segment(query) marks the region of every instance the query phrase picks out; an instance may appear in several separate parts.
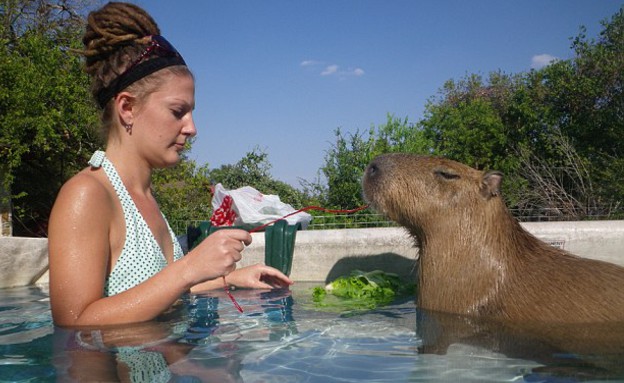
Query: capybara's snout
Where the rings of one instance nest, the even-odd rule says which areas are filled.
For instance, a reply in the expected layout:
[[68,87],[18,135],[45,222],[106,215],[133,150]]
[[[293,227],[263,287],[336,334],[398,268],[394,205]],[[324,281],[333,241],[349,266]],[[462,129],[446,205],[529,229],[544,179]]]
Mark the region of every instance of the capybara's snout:
[[387,163],[386,156],[379,156],[372,160],[366,168],[364,174],[362,181],[362,185],[364,198],[367,202],[373,205],[378,205],[377,197],[380,189],[383,189],[383,179],[387,174],[389,167]]
[[367,189],[371,188],[374,183],[379,178],[380,170],[377,159],[375,159],[366,167],[363,178],[363,186],[365,197],[367,194]]
[[415,156],[411,156],[400,153],[389,153],[380,155],[373,159],[365,169],[362,182],[363,186],[364,196],[369,202],[374,203],[375,196],[383,191],[383,189],[390,189],[390,184],[395,183],[397,178],[404,178],[406,171],[401,169],[402,168],[414,166]]
[[365,171],[365,178],[369,179],[374,178],[377,174],[379,170],[379,168],[376,161],[374,159],[367,167]]

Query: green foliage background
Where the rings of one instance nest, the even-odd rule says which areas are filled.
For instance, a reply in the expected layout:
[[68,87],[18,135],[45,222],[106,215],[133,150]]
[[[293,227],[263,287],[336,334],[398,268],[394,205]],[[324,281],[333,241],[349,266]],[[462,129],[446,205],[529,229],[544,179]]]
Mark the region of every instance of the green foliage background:
[[0,4],[0,145],[1,186],[12,193],[14,225],[14,234],[19,235],[45,235],[48,214],[57,191],[62,183],[84,165],[97,144],[95,129],[97,122],[97,115],[88,95],[89,83],[82,71],[81,60],[68,49],[78,47],[82,28],[81,19],[73,12],[65,12],[58,8],[48,8],[35,1],[3,1]]
[[[361,176],[367,163],[378,154],[389,152],[407,152],[448,157],[480,169],[496,169],[505,173],[504,196],[512,209],[523,214],[549,214],[556,219],[584,219],[598,216],[620,217],[624,191],[624,13],[622,9],[605,22],[600,35],[594,39],[587,38],[584,28],[572,41],[575,58],[555,62],[542,69],[513,74],[497,71],[485,75],[469,74],[460,79],[450,79],[427,102],[423,119],[414,122],[388,114],[385,124],[348,135],[336,128],[335,142],[326,153],[325,160],[316,180],[302,180],[298,189],[271,177],[268,154],[256,147],[238,162],[215,169],[185,158],[177,167],[155,171],[152,187],[164,213],[170,221],[208,219],[212,211],[210,187],[219,182],[229,189],[250,185],[267,194],[276,194],[296,208],[311,205],[347,209],[362,205]],[[99,120],[98,112],[88,93],[89,83],[80,59],[70,48],[79,48],[85,14],[95,6],[77,0],[0,0],[0,180],[4,206],[10,198],[14,222],[14,235],[45,236],[47,217],[61,184],[83,167],[94,150],[101,147],[96,132]]]
[[372,157],[381,152],[406,151],[420,154],[444,156],[483,170],[499,170],[505,174],[504,195],[511,209],[523,215],[549,215],[556,219],[583,219],[595,217],[621,217],[624,179],[623,152],[624,118],[624,12],[621,8],[611,19],[603,21],[603,30],[596,39],[587,39],[582,28],[580,34],[572,40],[572,48],[576,54],[573,59],[557,61],[542,69],[516,74],[493,72],[486,76],[470,74],[459,80],[449,79],[426,104],[424,117],[415,123],[389,116],[386,125],[370,129],[367,135],[358,132],[345,136],[338,129],[336,143],[328,153],[323,171],[328,181],[327,202],[338,207],[351,206],[364,203],[354,192],[360,184],[357,175]]

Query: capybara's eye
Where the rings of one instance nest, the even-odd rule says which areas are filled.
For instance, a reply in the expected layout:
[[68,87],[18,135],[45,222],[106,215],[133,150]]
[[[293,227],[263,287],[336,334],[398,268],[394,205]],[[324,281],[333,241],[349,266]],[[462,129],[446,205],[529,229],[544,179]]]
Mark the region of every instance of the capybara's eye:
[[448,171],[442,170],[435,170],[434,173],[437,176],[441,177],[448,180],[453,179],[457,179],[461,177],[458,174],[452,173]]

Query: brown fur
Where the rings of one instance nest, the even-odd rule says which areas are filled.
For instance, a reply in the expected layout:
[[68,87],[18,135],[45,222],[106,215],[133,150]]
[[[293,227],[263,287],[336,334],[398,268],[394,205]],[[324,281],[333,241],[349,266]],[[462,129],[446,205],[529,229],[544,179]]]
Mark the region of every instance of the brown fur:
[[484,173],[448,159],[402,154],[379,155],[366,169],[363,181],[364,195],[373,207],[408,229],[420,247],[418,304],[420,308],[458,314],[479,316],[516,322],[580,323],[624,321],[624,268],[609,263],[581,258],[542,242],[526,231],[509,212],[500,196],[501,173],[495,172]]

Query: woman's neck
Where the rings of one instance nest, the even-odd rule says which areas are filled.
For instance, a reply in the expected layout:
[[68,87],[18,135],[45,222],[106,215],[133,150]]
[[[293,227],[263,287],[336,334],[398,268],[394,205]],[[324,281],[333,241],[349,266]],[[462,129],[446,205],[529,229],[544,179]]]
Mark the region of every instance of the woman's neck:
[[137,152],[125,149],[122,145],[114,145],[107,146],[106,153],[107,158],[113,163],[126,188],[132,194],[147,195],[151,193],[151,183],[152,169],[146,160],[139,156]]

